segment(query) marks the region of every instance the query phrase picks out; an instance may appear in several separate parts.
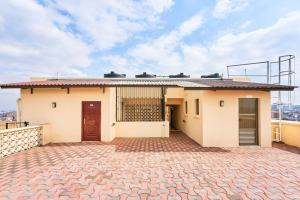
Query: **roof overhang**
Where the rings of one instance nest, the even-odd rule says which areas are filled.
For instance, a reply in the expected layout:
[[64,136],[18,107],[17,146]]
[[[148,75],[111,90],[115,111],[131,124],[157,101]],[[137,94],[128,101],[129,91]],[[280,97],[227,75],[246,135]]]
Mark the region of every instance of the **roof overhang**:
[[239,82],[226,79],[175,79],[153,79],[115,79],[117,80],[109,79],[53,79],[37,81],[33,81],[14,83],[1,84],[0,87],[3,89],[18,88],[24,89],[31,88],[93,88],[116,87],[153,87],[184,88],[184,90],[246,90],[269,91],[292,91],[297,87],[293,86],[267,84],[248,82]]

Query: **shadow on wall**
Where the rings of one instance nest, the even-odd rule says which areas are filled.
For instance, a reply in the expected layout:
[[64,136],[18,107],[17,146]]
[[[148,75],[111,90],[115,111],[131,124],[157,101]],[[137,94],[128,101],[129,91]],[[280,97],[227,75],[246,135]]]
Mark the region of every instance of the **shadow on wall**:
[[176,131],[178,132],[171,133],[169,138],[116,138],[111,142],[107,143],[101,142],[91,142],[71,143],[49,144],[49,146],[76,146],[97,145],[115,145],[115,152],[213,152],[226,153],[231,151],[222,148],[214,147],[203,147],[191,139],[183,133]]

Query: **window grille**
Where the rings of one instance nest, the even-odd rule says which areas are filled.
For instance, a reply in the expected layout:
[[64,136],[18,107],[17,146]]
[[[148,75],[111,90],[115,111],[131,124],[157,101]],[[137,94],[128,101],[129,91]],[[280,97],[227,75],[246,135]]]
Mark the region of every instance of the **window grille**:
[[164,121],[165,110],[164,109],[165,105],[164,100],[163,88],[137,87],[120,87],[116,89],[116,120],[119,121]]

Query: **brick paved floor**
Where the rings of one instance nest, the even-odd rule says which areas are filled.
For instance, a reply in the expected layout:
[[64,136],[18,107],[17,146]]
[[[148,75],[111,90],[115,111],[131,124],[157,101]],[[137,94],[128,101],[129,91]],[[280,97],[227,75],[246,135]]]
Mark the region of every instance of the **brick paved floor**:
[[[110,199],[252,199],[300,199],[300,155],[273,148],[245,147],[241,148],[203,148],[185,136],[172,134],[170,138],[144,139],[117,139],[108,144],[93,142],[57,144],[39,147],[0,159],[0,199]],[[182,150],[177,146],[182,144]]]

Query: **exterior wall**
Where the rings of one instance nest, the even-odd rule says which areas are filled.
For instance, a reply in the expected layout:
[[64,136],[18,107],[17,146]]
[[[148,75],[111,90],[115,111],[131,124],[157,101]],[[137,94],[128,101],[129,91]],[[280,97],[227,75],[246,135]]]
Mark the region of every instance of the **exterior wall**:
[[181,105],[183,101],[183,99],[181,98],[168,98],[166,102],[166,105]]
[[[271,117],[270,92],[258,91],[203,91],[203,97],[202,101],[203,111],[203,146],[230,147],[235,147],[239,146],[239,98],[258,98],[258,133],[259,145],[263,147],[271,147],[272,143],[271,138],[271,123],[270,121]],[[219,101],[223,99],[225,103],[224,107],[219,107]]]
[[[290,145],[300,147],[300,122],[284,121],[282,121],[282,141],[287,144]],[[272,121],[272,137],[274,141],[275,137],[276,131],[276,127],[278,130],[279,126],[278,121]]]
[[[49,129],[51,142],[77,142],[81,141],[81,121],[82,101],[101,101],[101,141],[110,141],[115,137],[169,137],[169,131],[168,121],[162,122],[116,122],[115,88],[83,88],[70,88],[70,92],[68,95],[66,89],[55,88],[35,89],[32,95],[29,89],[21,89],[21,99],[19,112],[23,121],[29,121],[31,125],[49,124]],[[181,99],[182,104],[176,105],[175,114],[175,126],[197,142],[204,146],[231,147],[235,147],[239,146],[238,109],[238,98],[259,98],[259,144],[264,147],[271,147],[271,126],[270,93],[261,91],[212,91],[184,90],[181,88],[167,88],[166,101],[170,99]],[[195,112],[195,99],[199,99],[199,116]],[[188,101],[188,113],[185,115],[184,106],[184,101]],[[220,108],[219,104],[219,100],[224,100],[225,106]],[[52,102],[57,102],[57,108],[52,108]]]
[[[166,122],[116,122],[116,97],[115,88],[105,88],[104,93],[102,88],[70,88],[70,92],[68,95],[66,89],[48,88],[50,89],[35,89],[32,95],[29,89],[21,89],[21,98],[22,100],[20,113],[23,121],[29,121],[31,125],[47,124],[47,130],[50,134],[47,138],[47,142],[80,142],[81,140],[82,101],[101,101],[101,141],[110,141],[117,137],[169,137],[169,127]],[[57,106],[56,108],[52,108],[52,102],[56,102]]]
[[[175,113],[175,126],[204,147],[239,147],[239,98],[258,98],[258,117],[259,125],[258,123],[259,135],[259,145],[263,147],[271,147],[271,134],[270,130],[271,126],[270,120],[271,118],[270,93],[262,91],[205,91],[207,90],[202,91],[184,90],[184,99],[182,105],[176,106]],[[200,114],[196,117],[195,110],[195,99],[199,98],[199,108]],[[185,114],[184,105],[185,100],[188,102],[188,114]],[[225,103],[224,107],[219,107],[219,101],[223,99]]]
[[[114,137],[114,128],[112,128],[114,121],[112,120],[115,115],[113,111],[113,101],[111,100],[114,89],[112,88],[107,88],[104,90],[101,88],[70,88],[70,92],[68,95],[66,89],[54,88],[49,88],[47,89],[34,89],[32,94],[30,93],[30,89],[21,89],[21,96],[22,101],[21,106],[21,117],[23,121],[28,121],[31,125],[50,124],[49,130],[51,133],[51,142],[77,142],[81,141],[82,101],[101,101],[101,141],[111,141]],[[56,102],[57,106],[56,108],[52,108],[52,102]]]
[[185,92],[183,88],[167,88],[166,94],[165,97],[166,99],[170,98],[168,99],[177,98],[184,98],[185,94]]
[[169,127],[168,122],[117,122],[116,125],[116,137],[169,137]]
[[[202,102],[202,92],[200,91],[185,91],[185,95],[181,105],[177,106],[175,110],[174,116],[175,122],[175,127],[180,130],[186,134],[198,143],[203,144],[203,123]],[[199,99],[199,115],[196,115],[195,110],[195,99]],[[189,102],[188,103],[188,112],[186,115],[184,105],[185,107],[185,101]]]

